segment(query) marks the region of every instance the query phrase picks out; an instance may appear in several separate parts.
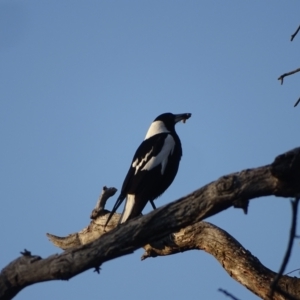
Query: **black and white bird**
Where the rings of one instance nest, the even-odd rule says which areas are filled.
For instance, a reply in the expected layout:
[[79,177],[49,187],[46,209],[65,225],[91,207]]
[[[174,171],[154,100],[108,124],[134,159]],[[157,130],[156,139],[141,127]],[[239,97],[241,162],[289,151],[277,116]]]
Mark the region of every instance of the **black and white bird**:
[[112,216],[124,200],[126,198],[125,206],[122,214],[119,223],[123,223],[130,219],[139,216],[149,200],[155,210],[154,200],[162,194],[163,194],[173,181],[177,173],[182,154],[182,149],[180,140],[175,130],[175,124],[180,121],[184,122],[191,117],[190,113],[179,114],[165,113],[158,116],[151,124],[147,132],[144,140],[137,149],[128,172],[126,176],[119,196],[106,222],[105,227],[109,222]]

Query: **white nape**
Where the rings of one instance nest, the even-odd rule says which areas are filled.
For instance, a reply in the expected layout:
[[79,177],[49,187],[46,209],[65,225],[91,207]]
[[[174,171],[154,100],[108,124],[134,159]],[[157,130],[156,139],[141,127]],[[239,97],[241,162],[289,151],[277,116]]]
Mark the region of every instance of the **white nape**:
[[171,132],[165,127],[164,122],[160,121],[154,121],[150,126],[145,137],[145,140],[157,134],[162,133],[166,133]]

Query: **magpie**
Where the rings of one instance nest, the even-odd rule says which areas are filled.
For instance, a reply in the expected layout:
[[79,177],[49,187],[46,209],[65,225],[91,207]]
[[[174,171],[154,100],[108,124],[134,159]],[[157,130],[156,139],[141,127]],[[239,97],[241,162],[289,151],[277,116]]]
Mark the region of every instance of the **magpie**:
[[105,224],[104,229],[109,222],[111,218],[126,197],[125,207],[118,224],[123,223],[130,219],[139,216],[149,200],[154,209],[156,208],[153,201],[162,194],[172,183],[177,173],[182,153],[182,149],[180,140],[175,130],[175,124],[180,121],[184,122],[191,117],[191,113],[175,114],[169,113],[165,113],[158,116],[151,124],[146,134],[145,138],[136,151],[129,169],[122,186],[121,192]]

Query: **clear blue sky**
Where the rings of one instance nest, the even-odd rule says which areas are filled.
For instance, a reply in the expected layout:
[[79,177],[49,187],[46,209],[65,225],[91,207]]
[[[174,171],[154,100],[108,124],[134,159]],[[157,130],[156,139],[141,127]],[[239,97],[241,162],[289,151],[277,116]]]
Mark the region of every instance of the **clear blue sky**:
[[[300,107],[292,108],[300,94],[299,75],[288,77],[282,87],[277,80],[278,76],[299,66],[300,35],[292,43],[288,40],[299,24],[300,1],[294,1],[62,1],[24,1],[0,0],[0,140],[1,249],[0,269],[17,257],[24,248],[44,257],[62,252],[47,240],[45,232],[63,236],[78,231],[89,224],[89,216],[103,185],[120,188],[135,150],[144,137],[150,123],[158,114],[169,111],[174,113],[191,112],[193,117],[185,124],[179,124],[176,129],[181,138],[184,153],[179,172],[172,186],[155,204],[162,205],[178,198],[228,173],[271,163],[275,156],[299,145]],[[48,282],[28,287],[17,296],[18,300],[41,299],[107,299],[227,299],[216,290],[223,287],[242,300],[257,299],[243,287],[231,279],[214,258],[204,252],[192,251],[177,255],[139,261],[143,251],[139,250],[134,254],[103,264],[100,276],[90,270],[66,282]],[[269,197],[251,201],[248,216],[244,215],[241,210],[230,209],[208,220],[228,231],[265,265],[276,272],[279,268],[287,245],[291,211],[288,199]],[[287,272],[299,267],[299,243],[296,242]],[[109,209],[116,199],[111,199]]]

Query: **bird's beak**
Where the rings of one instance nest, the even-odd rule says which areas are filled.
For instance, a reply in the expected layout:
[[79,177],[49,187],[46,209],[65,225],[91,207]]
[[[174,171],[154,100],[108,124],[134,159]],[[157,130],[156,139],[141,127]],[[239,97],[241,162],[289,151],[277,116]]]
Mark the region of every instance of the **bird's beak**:
[[175,115],[175,123],[182,121],[183,123],[187,122],[185,121],[191,117],[191,113],[185,113],[183,114],[179,114]]

